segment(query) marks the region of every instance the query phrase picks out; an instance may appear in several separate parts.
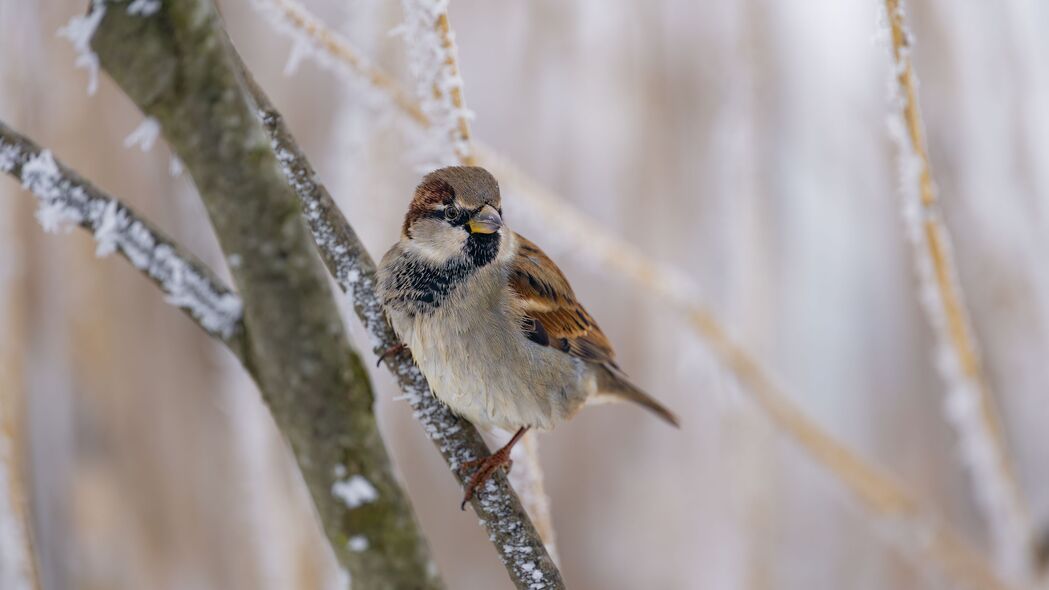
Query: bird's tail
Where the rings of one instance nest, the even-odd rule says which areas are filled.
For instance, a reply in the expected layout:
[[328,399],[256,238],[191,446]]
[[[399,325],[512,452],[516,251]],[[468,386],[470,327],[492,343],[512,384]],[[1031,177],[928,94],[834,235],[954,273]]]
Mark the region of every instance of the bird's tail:
[[636,403],[644,407],[674,427],[680,427],[680,422],[676,415],[654,398],[630,382],[623,373],[616,368],[606,366],[600,373],[598,383],[599,395],[612,397],[618,399]]

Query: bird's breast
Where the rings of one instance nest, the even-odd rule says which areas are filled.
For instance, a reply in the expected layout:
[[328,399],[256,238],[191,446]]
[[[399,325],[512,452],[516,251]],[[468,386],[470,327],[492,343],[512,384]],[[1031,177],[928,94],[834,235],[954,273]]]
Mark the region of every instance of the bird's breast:
[[489,288],[483,281],[463,287],[461,296],[428,314],[391,313],[391,321],[436,395],[457,413],[479,426],[496,426],[508,429],[530,426],[542,429],[550,429],[573,412],[593,390],[593,378],[586,364],[558,351],[530,343],[520,330],[520,318],[514,317],[500,288]]

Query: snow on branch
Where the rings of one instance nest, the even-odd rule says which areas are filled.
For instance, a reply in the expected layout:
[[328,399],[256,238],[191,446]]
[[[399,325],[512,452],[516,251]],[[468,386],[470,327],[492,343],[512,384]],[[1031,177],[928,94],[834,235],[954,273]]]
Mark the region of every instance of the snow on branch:
[[[571,240],[571,251],[609,268],[643,292],[652,294],[671,305],[686,316],[693,331],[714,352],[721,363],[739,379],[759,410],[784,434],[845,487],[863,510],[872,529],[880,534],[889,530],[888,540],[901,554],[912,558],[919,567],[927,566],[921,558],[927,556],[943,572],[964,587],[994,589],[1008,587],[989,566],[982,556],[973,552],[952,529],[936,521],[917,503],[912,493],[886,473],[854,453],[808,417],[792,400],[759,361],[734,342],[712,313],[699,304],[699,289],[685,273],[649,258],[632,246],[602,228],[482,143],[474,141],[477,163],[486,167],[514,197],[540,213],[547,222],[556,222],[547,238]],[[295,35],[318,35],[339,41],[339,52],[329,52],[324,61],[344,60],[340,74],[353,73],[366,82],[375,71],[357,69],[360,60],[342,57],[355,55],[351,46],[313,17],[311,29],[295,28]],[[387,100],[407,119],[423,127],[430,126],[429,119],[413,116],[421,107],[403,101],[404,93],[394,84],[374,87],[380,92],[389,93]]]
[[[254,95],[259,114],[286,178],[300,199],[306,220],[325,265],[351,299],[355,311],[371,337],[373,349],[378,355],[400,342],[388,322],[376,290],[376,265],[324,186],[285,126],[280,115],[245,70],[244,75]],[[545,548],[542,540],[505,477],[499,471],[471,501],[516,587],[534,590],[555,590],[564,587],[560,573]],[[461,486],[468,481],[459,469],[465,462],[486,455],[489,451],[477,430],[467,422],[459,419],[433,395],[424,377],[408,355],[392,355],[386,358],[386,365],[395,375],[415,418],[420,421],[426,433],[438,448]]]
[[98,84],[99,62],[97,55],[91,49],[90,42],[106,11],[105,0],[92,0],[86,15],[73,17],[67,24],[58,30],[58,35],[68,40],[72,45],[77,54],[75,65],[88,71],[89,78],[87,91],[89,95],[94,95],[97,91]]
[[992,537],[996,564],[1004,576],[1018,580],[1033,579],[1032,546],[1032,526],[1005,439],[1002,422],[988,381],[981,364],[979,350],[959,280],[949,232],[944,224],[924,138],[924,128],[917,96],[917,80],[910,54],[913,38],[906,25],[903,0],[886,0],[881,20],[887,22],[893,60],[892,111],[889,121],[890,134],[897,144],[900,189],[904,200],[904,217],[914,253],[922,303],[936,337],[938,369],[947,386],[945,412],[958,437],[961,457],[969,471],[976,498]]
[[242,304],[239,297],[219,282],[209,270],[118,200],[104,194],[57,161],[49,150],[44,150],[0,122],[0,171],[19,179],[23,187],[35,195],[39,202],[37,218],[46,231],[57,232],[76,224],[94,233],[96,243],[96,254],[101,257],[117,251],[162,289],[168,302],[185,311],[209,334],[229,343],[236,353],[241,333]]

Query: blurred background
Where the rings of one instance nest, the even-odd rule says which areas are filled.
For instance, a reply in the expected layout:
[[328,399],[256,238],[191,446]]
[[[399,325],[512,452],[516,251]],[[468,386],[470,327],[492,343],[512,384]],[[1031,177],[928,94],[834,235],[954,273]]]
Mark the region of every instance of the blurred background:
[[[793,401],[832,435],[900,481],[934,515],[952,524],[980,554],[990,555],[989,539],[947,419],[934,339],[922,309],[903,218],[894,146],[888,135],[890,56],[877,2],[738,0],[454,0],[450,10],[474,133],[583,212],[657,261],[679,268],[701,287],[700,300],[782,385]],[[259,395],[238,365],[120,258],[96,259],[89,235],[45,235],[33,217],[34,200],[10,179],[0,179],[0,406],[8,436],[0,449],[23,467],[7,474],[10,491],[25,490],[43,589],[235,589],[336,588],[336,567],[314,518],[302,483]],[[616,346],[622,367],[683,417],[677,432],[629,406],[599,406],[539,440],[564,576],[573,588],[907,589],[949,586],[886,542],[886,534],[832,476],[773,427],[675,310],[579,253],[536,212],[505,190],[506,222],[548,250]],[[908,4],[930,154],[974,327],[1033,522],[1049,523],[1049,265],[1049,5],[1033,0],[988,3],[912,0]],[[190,178],[177,172],[161,139],[148,151],[123,145],[143,116],[104,74],[93,97],[72,48],[55,31],[87,6],[83,0],[0,0],[0,119],[33,138],[105,190],[131,204],[216,268],[224,264]],[[288,64],[293,44],[246,0],[220,0],[231,37],[376,258],[392,244],[424,161],[394,118],[359,89],[309,60]],[[510,588],[505,572],[473,514],[458,511],[460,492],[384,368],[373,373],[384,436],[450,588]],[[403,39],[388,35],[403,19],[400,3],[389,0],[310,0],[303,3],[411,89]],[[356,343],[367,343],[351,311],[347,316]]]

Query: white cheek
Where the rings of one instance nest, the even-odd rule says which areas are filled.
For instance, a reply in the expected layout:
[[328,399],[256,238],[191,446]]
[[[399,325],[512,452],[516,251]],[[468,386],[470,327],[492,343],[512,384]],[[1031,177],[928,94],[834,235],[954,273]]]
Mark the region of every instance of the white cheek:
[[437,263],[443,263],[456,256],[461,255],[467,236],[465,232],[448,226],[440,222],[427,220],[420,223],[419,227],[413,229],[412,238],[409,242],[408,248],[426,260]]

